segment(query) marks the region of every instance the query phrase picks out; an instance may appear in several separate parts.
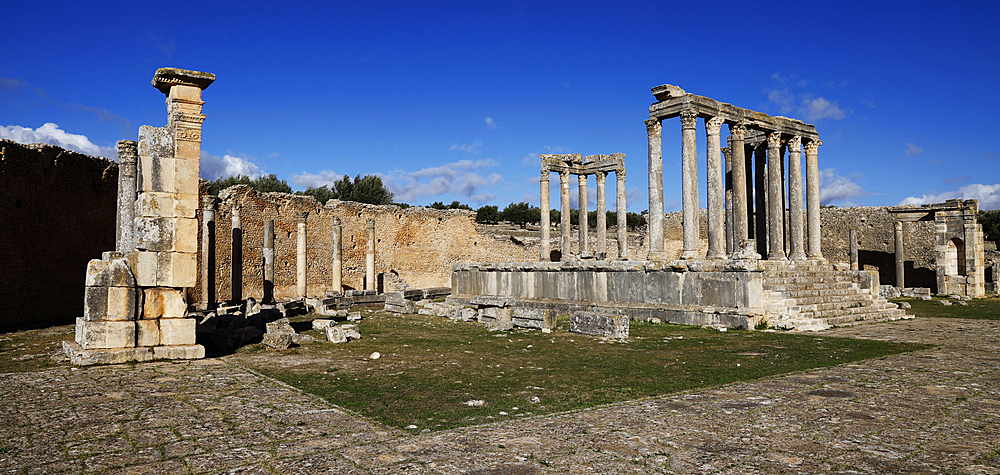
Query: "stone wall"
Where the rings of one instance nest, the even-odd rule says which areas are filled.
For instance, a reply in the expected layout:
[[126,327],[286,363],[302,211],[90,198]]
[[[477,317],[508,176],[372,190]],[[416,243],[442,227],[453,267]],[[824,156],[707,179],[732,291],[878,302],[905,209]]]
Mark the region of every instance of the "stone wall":
[[0,329],[46,322],[71,323],[83,313],[85,278],[88,260],[101,257],[102,251],[114,249],[118,170],[118,164],[105,158],[94,157],[43,144],[23,145],[0,138],[0,266]]

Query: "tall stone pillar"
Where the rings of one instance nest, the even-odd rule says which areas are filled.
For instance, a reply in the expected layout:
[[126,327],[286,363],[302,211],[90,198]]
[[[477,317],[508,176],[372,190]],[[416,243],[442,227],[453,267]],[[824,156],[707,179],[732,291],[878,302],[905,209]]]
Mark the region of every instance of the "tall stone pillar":
[[746,238],[755,239],[756,227],[754,216],[755,196],[754,149],[753,146],[744,144],[745,164],[744,168],[746,179],[746,216]]
[[263,248],[264,266],[263,296],[262,303],[270,303],[274,302],[274,260],[275,256],[274,241],[274,219],[264,221],[264,244]]
[[202,270],[202,303],[201,308],[208,310],[215,308],[216,301],[215,296],[215,234],[215,208],[217,199],[210,195],[205,195],[201,197],[202,209]]
[[768,200],[769,196],[768,189],[768,163],[766,142],[761,142],[754,148],[755,185],[754,183],[755,195],[754,217],[755,225],[755,235],[757,246],[757,253],[763,256],[768,256]]
[[119,159],[119,172],[116,235],[116,248],[118,252],[126,253],[135,249],[135,203],[137,195],[137,180],[138,142],[134,141],[122,140],[117,143],[117,147]]
[[560,174],[560,193],[561,249],[562,260],[566,260],[570,253],[571,222],[570,217],[570,192],[569,185],[570,175],[568,171],[562,171]]
[[645,121],[648,138],[648,170],[649,182],[648,186],[649,204],[649,217],[647,229],[649,246],[648,260],[665,260],[663,228],[664,213],[663,208],[663,187],[662,142],[661,138],[662,124],[659,119],[650,119]]
[[343,293],[343,288],[342,282],[343,270],[342,243],[342,224],[340,218],[333,216],[331,220],[332,228],[332,278],[331,285],[333,293]]
[[607,173],[599,171],[595,175],[597,190],[596,226],[597,244],[596,252],[601,258],[605,258],[607,253],[607,241],[606,204],[605,187]]
[[744,142],[746,130],[742,124],[729,124],[730,133],[729,142],[732,166],[732,174],[733,240],[733,249],[737,248],[741,240],[747,238],[748,230],[747,207],[748,203],[745,146]]
[[683,242],[682,259],[693,259],[698,257],[699,239],[700,235],[699,230],[698,185],[696,136],[697,114],[692,111],[683,111],[680,115],[682,126],[682,190],[683,208],[682,212]]
[[731,148],[728,146],[722,148],[723,159],[724,163],[724,172],[723,176],[725,193],[724,206],[725,236],[725,251],[727,256],[734,251],[733,206],[732,159],[732,155]]
[[821,214],[819,190],[818,148],[823,142],[816,140],[810,140],[805,146],[807,164],[806,168],[807,184],[807,213],[808,255],[809,259],[823,259],[821,248],[821,225],[820,218]]
[[903,236],[904,230],[904,223],[900,221],[894,221],[894,228],[895,260],[895,266],[896,288],[905,288],[905,281],[904,277],[905,269],[905,253]]
[[768,203],[767,216],[769,249],[768,250],[767,259],[781,261],[787,260],[784,249],[784,230],[783,223],[784,209],[782,195],[782,178],[781,174],[782,166],[781,147],[780,142],[781,132],[771,132],[768,136],[767,142],[768,146],[767,156],[768,170]]
[[231,234],[231,302],[234,303],[241,301],[243,294],[242,282],[243,272],[243,237],[239,203],[234,200],[231,212],[232,227]]
[[589,256],[589,234],[588,211],[587,182],[588,176],[580,174],[578,178],[579,204],[579,234],[578,232],[579,243],[578,247],[580,256]]
[[[714,117],[706,121],[707,143],[707,176],[708,186],[707,190],[708,212],[708,249],[706,257],[710,259],[724,259],[726,254],[724,241],[725,233],[724,208],[724,188],[721,168],[720,129],[725,120],[720,117]],[[695,205],[694,210],[697,212],[697,194],[695,194]],[[685,133],[683,145],[687,145],[688,138]],[[697,213],[695,221],[697,224]],[[686,245],[684,249],[689,249]]]
[[366,284],[365,288],[369,290],[376,289],[375,274],[375,219],[366,219],[366,234],[367,238],[366,243]]
[[550,224],[550,202],[549,181],[550,173],[547,169],[541,170],[540,189],[540,261],[546,262],[551,260]]
[[849,229],[849,264],[851,270],[858,270],[858,251],[857,234],[857,230],[853,229]]
[[306,226],[308,213],[297,213],[297,266],[296,270],[297,284],[297,298],[303,298],[307,297],[307,267],[306,263],[307,251],[307,230]]
[[627,223],[626,200],[626,173],[624,168],[615,172],[617,181],[616,190],[616,206],[618,253],[620,260],[627,260]]
[[788,185],[789,189],[789,234],[791,242],[789,248],[789,259],[798,261],[806,259],[803,229],[803,197],[801,163],[801,136],[794,136],[788,141],[789,159],[789,165],[788,169],[789,177]]

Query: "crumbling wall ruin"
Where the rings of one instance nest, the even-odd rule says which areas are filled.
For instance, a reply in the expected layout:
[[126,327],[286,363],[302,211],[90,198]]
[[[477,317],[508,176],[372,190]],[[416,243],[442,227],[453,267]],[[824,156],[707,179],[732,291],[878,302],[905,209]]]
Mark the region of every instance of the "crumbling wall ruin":
[[84,311],[84,279],[88,261],[101,255],[102,250],[114,248],[118,171],[118,164],[108,159],[90,156],[43,144],[24,145],[0,138],[0,266],[0,328],[49,322],[70,323]]

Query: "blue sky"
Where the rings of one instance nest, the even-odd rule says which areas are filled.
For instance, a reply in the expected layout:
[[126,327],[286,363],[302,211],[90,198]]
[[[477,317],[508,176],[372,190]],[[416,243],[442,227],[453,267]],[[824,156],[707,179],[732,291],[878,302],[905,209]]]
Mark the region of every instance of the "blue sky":
[[[1000,209],[1000,126],[1000,2],[913,2],[891,6],[872,2],[709,3],[705,2],[594,3],[510,2],[333,2],[323,6],[296,2],[168,4],[160,2],[38,2],[18,2],[4,7],[6,48],[0,49],[0,138],[57,144],[94,154],[112,156],[115,141],[136,138],[139,125],[165,125],[164,97],[149,84],[157,67],[175,67],[216,73],[217,81],[205,91],[202,177],[215,178],[226,173],[276,174],[298,190],[331,182],[343,175],[380,174],[401,201],[416,205],[457,200],[475,206],[525,201],[538,205],[539,153],[626,153],[629,210],[647,209],[647,142],[645,128],[653,85],[676,84],[689,92],[771,114],[794,117],[815,125],[824,143],[819,152],[824,204],[874,206],[935,202],[954,197],[980,198],[983,209]],[[677,119],[663,123],[664,181],[667,212],[680,208],[680,125]],[[700,187],[704,196],[704,130],[699,124]],[[609,180],[608,193],[613,210],[614,180]],[[553,186],[553,208],[558,206],[557,186]]]

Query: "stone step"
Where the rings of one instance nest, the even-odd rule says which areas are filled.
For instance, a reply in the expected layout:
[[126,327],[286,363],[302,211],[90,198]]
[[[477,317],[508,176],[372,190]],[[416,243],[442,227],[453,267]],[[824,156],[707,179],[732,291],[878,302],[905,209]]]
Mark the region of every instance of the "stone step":
[[835,317],[825,317],[821,320],[832,326],[843,326],[847,324],[856,324],[859,322],[866,322],[874,320],[889,319],[897,319],[906,317],[905,312],[900,309],[894,309],[890,310],[885,310],[860,314],[847,315]]
[[847,289],[854,288],[858,285],[850,280],[843,282],[821,282],[799,283],[775,283],[763,285],[764,290],[777,291],[803,291],[807,290],[812,291]]
[[870,290],[855,288],[850,289],[837,289],[822,291],[765,291],[764,296],[765,299],[795,299],[801,304],[841,300],[857,297],[864,298],[871,298]]
[[854,282],[854,278],[850,275],[838,274],[808,275],[798,274],[786,276],[773,276],[765,274],[762,281],[763,285],[796,284],[830,283],[835,282]]

